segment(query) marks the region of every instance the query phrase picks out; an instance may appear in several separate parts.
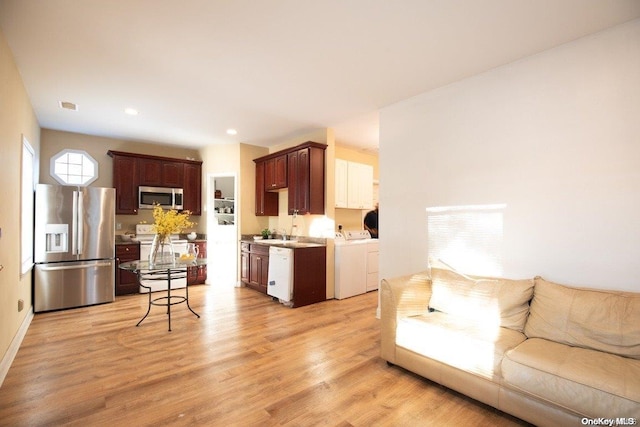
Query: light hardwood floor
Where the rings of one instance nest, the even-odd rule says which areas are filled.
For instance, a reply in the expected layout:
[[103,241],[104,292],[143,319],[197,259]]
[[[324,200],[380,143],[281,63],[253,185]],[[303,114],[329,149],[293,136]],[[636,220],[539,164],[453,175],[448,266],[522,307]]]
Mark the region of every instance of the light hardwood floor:
[[138,327],[134,326],[146,311],[146,295],[118,297],[115,303],[36,315],[0,390],[0,425],[21,426],[70,425],[85,426],[116,425],[311,426],[436,426],[504,426],[527,425],[523,422],[397,367],[389,367],[379,356],[379,321],[375,318],[377,292],[342,300],[334,300],[295,309],[287,308],[256,292],[245,288],[222,289],[215,286],[203,285],[190,288],[191,307],[202,316],[197,318],[183,305],[173,306],[172,332],[167,331],[166,315],[161,307],[153,307],[150,316]]

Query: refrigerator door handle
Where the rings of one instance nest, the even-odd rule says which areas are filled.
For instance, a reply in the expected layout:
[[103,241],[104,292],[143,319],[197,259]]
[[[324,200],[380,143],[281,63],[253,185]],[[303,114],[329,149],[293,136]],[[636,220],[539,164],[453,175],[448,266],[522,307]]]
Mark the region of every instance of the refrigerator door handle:
[[84,204],[83,200],[84,196],[83,192],[78,191],[77,220],[77,254],[79,255],[83,254],[83,246],[84,238],[83,240],[84,222]]
[[77,244],[78,238],[77,240],[78,220],[77,216],[78,202],[78,192],[73,190],[72,209],[72,237],[71,241],[72,245],[71,254],[73,255],[77,255]]
[[64,265],[66,266],[52,265],[54,266],[39,264],[38,268],[43,271],[57,271],[70,270],[87,269],[97,267],[108,267],[113,265],[112,262],[100,262],[98,263],[87,264],[79,265]]

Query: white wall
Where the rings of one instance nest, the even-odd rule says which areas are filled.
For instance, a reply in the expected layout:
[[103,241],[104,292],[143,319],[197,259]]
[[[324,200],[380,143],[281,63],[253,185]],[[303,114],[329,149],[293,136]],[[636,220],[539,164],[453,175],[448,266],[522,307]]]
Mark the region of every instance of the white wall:
[[507,277],[541,277],[570,285],[640,291],[640,88],[640,20],[636,20],[491,71],[415,97],[383,109],[380,118],[380,175],[381,277],[390,277],[426,269],[428,256],[426,207],[505,204],[502,243],[503,275]]

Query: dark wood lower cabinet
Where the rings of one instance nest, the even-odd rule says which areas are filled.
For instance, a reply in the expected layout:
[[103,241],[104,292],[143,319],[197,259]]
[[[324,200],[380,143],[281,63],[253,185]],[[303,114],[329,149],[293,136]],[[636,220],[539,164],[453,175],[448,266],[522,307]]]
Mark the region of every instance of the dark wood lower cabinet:
[[265,294],[267,293],[269,258],[269,247],[260,245],[251,245],[251,251],[249,255],[249,263],[250,267],[249,274],[249,281],[248,286]]
[[293,307],[299,307],[316,303],[321,302],[326,300],[326,247],[320,247],[298,248],[294,250],[293,295]]
[[[293,307],[298,307],[316,303],[326,300],[326,247],[294,248],[293,283]],[[241,269],[241,281],[248,287],[267,295],[269,261],[269,246],[264,244],[255,244],[247,242],[242,242],[240,259]]]
[[[139,286],[137,274],[127,271],[119,269],[120,263],[138,260],[140,259],[140,249],[138,243],[129,243],[127,244],[120,244],[116,245],[116,295],[123,295],[139,293]],[[207,278],[207,265],[200,265],[202,266],[190,267],[187,270],[187,285],[204,284]],[[206,258],[207,254],[206,241],[195,242],[199,249],[199,258]]]
[[[202,265],[195,267],[189,267],[187,271],[187,284],[190,285],[200,284],[204,284],[207,278],[207,265]],[[197,241],[195,243],[199,250],[198,254],[198,258],[207,258],[207,250],[206,241]]]
[[240,260],[241,266],[240,265],[241,274],[241,282],[246,285],[249,281],[250,263],[249,249],[250,245],[247,243],[241,243],[241,255]]
[[248,287],[265,294],[267,293],[268,270],[269,262],[269,247],[266,245],[243,243],[241,245],[241,281]]
[[116,284],[115,295],[123,295],[137,293],[139,292],[139,287],[137,274],[127,271],[119,269],[120,262],[134,261],[140,259],[140,251],[138,243],[131,243],[129,244],[120,244],[116,245]]

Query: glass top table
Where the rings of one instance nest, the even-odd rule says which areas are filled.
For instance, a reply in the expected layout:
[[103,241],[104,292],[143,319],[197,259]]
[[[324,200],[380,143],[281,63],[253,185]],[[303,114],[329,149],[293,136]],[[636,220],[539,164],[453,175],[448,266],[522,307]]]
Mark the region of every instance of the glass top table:
[[151,263],[147,260],[135,260],[121,263],[118,268],[136,273],[142,270],[165,271],[174,269],[179,270],[186,271],[186,268],[198,266],[207,264],[207,258],[197,258],[189,260],[184,260],[177,258],[174,262],[164,263]]
[[[139,326],[148,316],[153,305],[167,307],[168,325],[168,330],[171,331],[171,307],[178,304],[185,303],[190,311],[198,318],[201,317],[189,306],[189,285],[185,286],[185,295],[171,295],[172,290],[171,285],[172,280],[186,278],[188,268],[207,264],[206,258],[184,259],[177,258],[174,262],[151,263],[147,260],[139,260],[124,262],[119,265],[120,269],[136,273],[138,276],[138,282],[141,287],[147,288],[149,297],[148,302],[148,308],[146,313],[135,326]],[[167,281],[166,295],[153,297],[150,287],[142,283],[142,280],[148,281],[159,280]],[[165,291],[156,291],[156,295]]]

